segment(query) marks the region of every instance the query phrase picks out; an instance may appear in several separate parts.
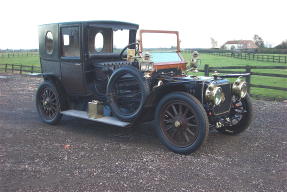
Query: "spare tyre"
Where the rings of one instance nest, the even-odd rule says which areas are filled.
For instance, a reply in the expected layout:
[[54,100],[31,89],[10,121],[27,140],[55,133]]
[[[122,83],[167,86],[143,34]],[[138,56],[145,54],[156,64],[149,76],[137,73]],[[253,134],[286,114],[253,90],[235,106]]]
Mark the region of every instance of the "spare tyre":
[[143,76],[143,75],[139,70],[132,66],[124,66],[114,71],[109,80],[107,87],[107,94],[108,102],[111,108],[114,115],[120,119],[124,121],[132,121],[136,119],[139,115],[142,110],[144,104],[146,99],[149,94],[149,87],[147,81]]

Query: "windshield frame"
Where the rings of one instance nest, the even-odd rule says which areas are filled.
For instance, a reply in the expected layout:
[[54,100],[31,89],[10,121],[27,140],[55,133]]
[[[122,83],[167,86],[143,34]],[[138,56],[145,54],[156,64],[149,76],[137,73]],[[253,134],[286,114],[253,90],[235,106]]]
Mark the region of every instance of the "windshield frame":
[[140,36],[139,43],[139,54],[142,56],[144,50],[143,49],[143,34],[146,33],[154,33],[171,34],[175,34],[176,36],[177,43],[176,46],[176,50],[174,51],[168,51],[171,52],[176,53],[181,60],[182,61],[175,61],[161,62],[155,63],[157,66],[162,65],[179,64],[181,66],[182,64],[186,64],[185,60],[184,59],[180,53],[180,47],[179,32],[177,31],[159,30],[145,30],[143,29],[139,31],[139,38]]
[[174,31],[158,30],[145,30],[143,29],[139,31],[139,35],[140,37],[139,41],[140,53],[144,52],[143,51],[143,33],[156,33],[171,34],[175,34],[176,36],[177,41],[176,52],[180,52],[180,46],[179,33],[178,31]]

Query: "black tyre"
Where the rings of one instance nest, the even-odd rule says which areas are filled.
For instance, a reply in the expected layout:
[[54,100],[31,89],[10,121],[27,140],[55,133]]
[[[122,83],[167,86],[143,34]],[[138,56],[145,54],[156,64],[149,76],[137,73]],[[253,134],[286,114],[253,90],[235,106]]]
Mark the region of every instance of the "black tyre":
[[39,115],[42,121],[46,123],[51,124],[53,125],[58,123],[61,119],[62,115],[61,114],[61,110],[64,106],[64,104],[62,96],[55,85],[52,82],[48,81],[44,81],[38,88],[36,95],[36,107]]
[[189,154],[193,152],[199,148],[203,144],[207,137],[209,132],[209,124],[207,115],[201,103],[193,96],[184,92],[174,92],[165,96],[159,103],[156,109],[155,118],[155,129],[158,136],[160,140],[167,148],[176,153],[183,154]]
[[136,119],[139,115],[142,110],[146,98],[149,94],[149,87],[147,82],[140,71],[134,67],[130,66],[126,66],[118,69],[113,73],[109,81],[107,86],[107,90],[108,102],[111,108],[114,115],[120,119],[124,121],[132,121]]
[[238,134],[242,132],[248,128],[252,120],[253,114],[253,110],[251,100],[248,94],[246,97],[242,99],[238,99],[234,98],[233,99],[232,105],[229,118],[230,118],[231,122],[234,125],[230,126],[226,126],[216,129],[220,132],[224,134],[230,135],[234,135]]

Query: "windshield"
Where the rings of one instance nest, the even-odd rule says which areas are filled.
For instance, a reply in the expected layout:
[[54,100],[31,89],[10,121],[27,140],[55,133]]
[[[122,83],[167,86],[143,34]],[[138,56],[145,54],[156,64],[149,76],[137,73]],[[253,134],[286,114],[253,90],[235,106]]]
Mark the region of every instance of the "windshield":
[[155,63],[170,62],[180,62],[181,60],[181,59],[177,53],[175,52],[161,52],[153,51],[155,52],[150,52],[152,61]]
[[148,53],[151,55],[151,58],[154,63],[173,62],[181,62],[182,60],[178,53],[178,48],[177,35],[176,33],[156,32],[157,33],[151,32],[143,32],[141,37],[142,37],[141,41],[142,45],[142,50],[143,54]]

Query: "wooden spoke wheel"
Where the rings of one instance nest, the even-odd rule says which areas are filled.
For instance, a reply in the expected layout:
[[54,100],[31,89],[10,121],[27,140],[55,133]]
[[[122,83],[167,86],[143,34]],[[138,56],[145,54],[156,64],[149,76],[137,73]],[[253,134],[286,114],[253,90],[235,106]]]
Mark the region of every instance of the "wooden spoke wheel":
[[61,107],[63,102],[62,101],[60,97],[60,95],[57,89],[51,82],[45,81],[39,87],[37,91],[36,98],[36,106],[40,117],[45,123],[52,124],[56,124],[61,118]]
[[186,103],[182,101],[178,100],[176,101],[171,101],[166,104],[162,110],[160,116],[160,125],[163,132],[168,139],[175,145],[181,147],[185,147],[190,145],[195,141],[198,136],[199,132],[199,125],[198,120],[193,109]]
[[164,145],[171,150],[177,153],[188,154],[196,150],[203,143],[206,138],[208,133],[209,127],[208,119],[205,111],[200,102],[193,96],[183,92],[176,92],[169,94],[162,99],[158,105],[156,111],[156,124],[155,126],[157,134]]

